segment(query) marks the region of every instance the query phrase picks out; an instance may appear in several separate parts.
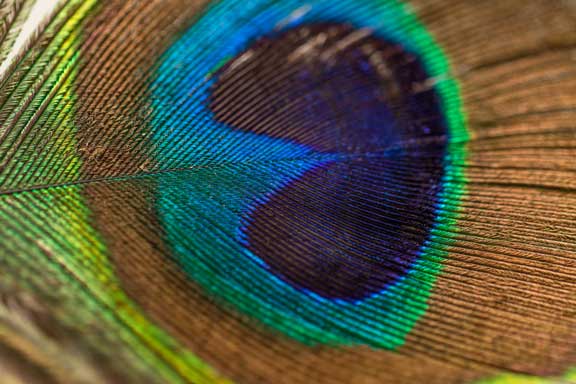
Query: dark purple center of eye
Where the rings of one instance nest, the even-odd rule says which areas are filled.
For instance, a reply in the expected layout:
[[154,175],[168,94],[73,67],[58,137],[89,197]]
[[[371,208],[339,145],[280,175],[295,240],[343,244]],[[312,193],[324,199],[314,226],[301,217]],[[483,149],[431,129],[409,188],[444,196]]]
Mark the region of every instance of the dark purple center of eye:
[[406,274],[417,258],[435,220],[435,206],[442,187],[443,161],[446,148],[446,132],[438,98],[419,59],[401,47],[373,35],[370,31],[341,24],[310,24],[261,38],[219,70],[212,91],[210,106],[217,120],[235,129],[284,139],[304,145],[320,153],[336,154],[339,159],[325,162],[307,172],[277,192],[264,204],[257,206],[247,219],[245,232],[250,250],[265,262],[270,271],[297,288],[310,291],[327,298],[355,301],[380,291]]

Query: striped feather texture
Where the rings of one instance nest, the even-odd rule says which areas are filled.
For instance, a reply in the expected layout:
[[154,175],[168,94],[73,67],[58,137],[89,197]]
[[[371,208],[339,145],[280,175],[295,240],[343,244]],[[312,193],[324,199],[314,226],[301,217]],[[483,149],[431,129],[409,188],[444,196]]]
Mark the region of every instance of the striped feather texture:
[[320,384],[473,383],[477,384],[576,383],[576,4],[571,0],[306,0],[66,0],[0,0],[0,383],[316,383]]

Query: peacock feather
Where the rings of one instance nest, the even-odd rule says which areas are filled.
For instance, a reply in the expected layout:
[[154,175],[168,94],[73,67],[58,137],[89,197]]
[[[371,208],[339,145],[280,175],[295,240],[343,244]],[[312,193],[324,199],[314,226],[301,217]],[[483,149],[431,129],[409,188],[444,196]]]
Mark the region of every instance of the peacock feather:
[[316,383],[320,384],[455,383],[501,384],[576,382],[576,4],[571,0],[213,0],[0,0],[0,383]]

